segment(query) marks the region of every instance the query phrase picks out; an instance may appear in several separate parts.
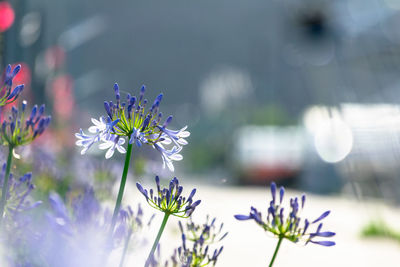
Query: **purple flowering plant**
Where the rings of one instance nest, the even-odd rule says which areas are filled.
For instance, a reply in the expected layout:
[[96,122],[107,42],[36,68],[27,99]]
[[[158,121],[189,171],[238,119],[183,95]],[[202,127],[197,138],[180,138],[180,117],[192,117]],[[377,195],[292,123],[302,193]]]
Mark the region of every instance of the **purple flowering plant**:
[[[268,208],[266,218],[264,219],[261,213],[256,208],[252,207],[251,208],[249,215],[235,215],[234,217],[238,220],[253,220],[266,231],[271,233],[279,239],[274,253],[269,265],[271,267],[275,260],[282,241],[285,239],[295,243],[302,241],[306,244],[311,243],[329,247],[335,245],[335,241],[325,240],[320,240],[320,238],[329,238],[335,236],[335,233],[330,231],[322,231],[323,224],[320,222],[329,215],[331,211],[325,211],[324,213],[314,220],[303,219],[299,216],[304,207],[306,199],[304,193],[299,200],[298,196],[290,199],[290,208],[288,214],[282,206],[282,204],[285,191],[283,186],[279,188],[279,199],[277,199],[277,187],[275,183],[271,183],[270,190],[271,188],[272,199]],[[310,232],[310,228],[314,225],[318,225],[315,230]]]
[[[184,138],[188,137],[191,134],[186,130],[186,126],[179,130],[172,130],[167,128],[168,124],[173,120],[171,115],[162,123],[162,113],[158,110],[163,97],[163,93],[158,95],[151,106],[147,110],[148,100],[144,98],[145,86],[142,86],[138,97],[127,94],[126,101],[122,101],[118,84],[114,84],[114,88],[116,100],[114,104],[112,101],[104,101],[104,107],[107,115],[100,117],[99,120],[92,118],[93,125],[87,130],[93,135],[87,135],[81,130],[75,135],[78,139],[76,144],[83,147],[81,153],[85,154],[88,149],[94,144],[100,142],[99,149],[109,149],[105,155],[106,159],[112,157],[116,148],[121,153],[127,153],[133,144],[140,148],[143,144],[151,146],[160,153],[163,161],[163,165],[168,167],[172,172],[174,169],[172,162],[182,160],[182,156],[178,153],[187,142]],[[123,147],[127,139],[128,143],[128,150]],[[165,145],[173,145],[171,149],[165,148]]]
[[[27,212],[38,206],[41,202],[32,201],[31,193],[34,188],[31,172],[19,178],[11,173],[12,160],[15,155],[14,149],[31,143],[47,129],[52,118],[45,115],[45,106],[34,105],[28,113],[26,100],[21,102],[20,107],[12,107],[9,114],[1,114],[0,144],[8,148],[8,156],[7,161],[0,170],[1,197],[0,202],[0,239],[11,246],[5,249],[9,266],[106,266],[109,253],[119,251],[119,266],[123,267],[129,244],[138,231],[145,225],[141,206],[135,211],[129,206],[122,208],[122,201],[133,148],[149,145],[160,153],[163,165],[174,171],[173,161],[182,160],[181,150],[188,142],[184,139],[190,135],[186,126],[178,130],[167,129],[172,120],[172,115],[164,120],[159,108],[164,94],[159,94],[151,104],[144,98],[145,86],[141,87],[138,97],[127,94],[124,101],[121,97],[119,86],[115,83],[114,88],[116,101],[104,101],[105,115],[97,119],[92,119],[93,126],[89,127],[87,135],[82,129],[76,135],[76,145],[82,148],[81,154],[85,154],[93,145],[98,143],[99,149],[106,150],[105,159],[111,158],[116,151],[126,154],[117,199],[112,213],[105,209],[97,199],[94,190],[90,187],[85,187],[84,193],[77,196],[71,194],[71,198],[51,192],[48,198],[48,205],[41,205],[42,219],[29,217]],[[175,216],[181,219],[188,219],[185,224],[179,221],[181,244],[164,266],[186,267],[215,266],[224,247],[217,244],[229,234],[223,230],[223,223],[217,225],[216,218],[211,219],[208,215],[204,224],[197,224],[192,221],[191,216],[202,200],[194,200],[196,189],[192,189],[188,195],[183,195],[183,187],[175,176],[166,187],[162,187],[160,178],[155,176],[156,189],[147,189],[137,182],[136,187],[144,197],[149,206],[163,213],[163,219],[145,263],[145,267],[160,266],[155,254],[156,250],[160,251],[160,240],[170,216]],[[315,220],[301,219],[300,214],[306,199],[305,195],[290,200],[290,210],[286,213],[282,205],[284,194],[284,187],[280,188],[278,197],[276,183],[271,183],[272,198],[265,219],[256,208],[252,207],[249,215],[235,215],[236,220],[253,220],[266,231],[271,233],[279,239],[270,264],[272,267],[283,239],[297,243],[301,241],[327,246],[335,245],[334,241],[324,240],[335,235],[335,233],[322,230],[322,220],[329,215],[330,211],[325,212]],[[0,112],[4,113],[1,107],[16,101],[23,89],[23,84],[13,88],[13,79],[20,70],[20,64],[13,69],[9,65],[4,76],[3,85],[0,90]],[[147,222],[148,227],[154,216]]]
[[[104,157],[111,158],[116,148],[121,153],[126,153],[125,162],[122,176],[110,228],[110,235],[114,229],[118,213],[120,209],[127,177],[132,151],[133,145],[140,147],[144,144],[149,145],[160,152],[163,162],[163,166],[167,166],[172,172],[174,169],[172,162],[182,160],[182,155],[178,153],[187,142],[184,138],[188,137],[191,134],[186,130],[186,126],[179,130],[173,130],[166,128],[173,118],[170,116],[161,124],[162,114],[159,109],[163,94],[158,95],[151,106],[147,110],[148,100],[144,98],[145,86],[142,86],[138,97],[127,94],[126,101],[122,101],[118,84],[114,84],[114,89],[116,101],[105,101],[104,106],[106,113],[105,117],[100,117],[99,120],[92,119],[94,125],[89,128],[90,135],[85,134],[82,129],[74,135],[77,137],[76,145],[83,147],[80,154],[85,154],[88,149],[94,144],[100,142],[99,149],[108,149]],[[172,145],[172,149],[166,149],[163,145]],[[127,142],[127,150],[123,146]]]
[[[2,114],[0,134],[0,143],[3,145],[8,147],[8,154],[4,177],[2,185],[2,193],[0,203],[0,227],[2,222],[4,214],[4,209],[6,205],[9,186],[10,171],[15,147],[29,144],[35,139],[42,134],[49,125],[51,118],[50,116],[44,116],[44,112],[45,106],[43,105],[39,108],[35,104],[29,116],[26,113],[27,102],[23,101],[20,110],[12,106],[10,115]],[[11,90],[14,78],[21,68],[20,64],[11,71],[11,66],[8,65],[5,73],[4,84],[0,91],[0,107],[15,101],[23,89],[23,85],[20,85]],[[4,110],[0,110],[1,113]]]
[[[4,208],[4,216],[10,224],[20,212],[31,210],[43,202],[40,201],[33,202],[30,198],[30,193],[35,187],[32,181],[32,173],[27,173],[22,176],[18,178],[11,173],[10,172],[8,182],[8,187],[6,199],[6,204]],[[0,174],[0,180],[1,188],[4,183],[6,170],[6,164],[3,164]]]
[[2,144],[14,148],[19,146],[28,144],[41,135],[49,125],[51,120],[51,116],[44,116],[45,105],[44,104],[39,107],[36,105],[32,108],[31,112],[27,114],[26,112],[27,102],[23,101],[20,109],[13,107],[11,109],[11,114],[8,118],[8,120],[3,120],[1,124],[1,132],[0,139]]
[[194,201],[193,198],[196,192],[196,189],[193,189],[187,198],[182,195],[183,190],[183,186],[179,185],[179,181],[176,177],[171,180],[169,184],[169,187],[161,189],[159,176],[156,176],[155,178],[157,189],[156,193],[153,189],[148,190],[143,188],[143,186],[139,183],[136,184],[138,189],[143,195],[150,206],[164,213],[164,217],[161,225],[150,252],[145,264],[145,267],[148,267],[152,261],[154,254],[166,225],[170,215],[176,216],[182,218],[189,218],[192,214],[196,208],[201,202],[201,200]]
[[178,265],[178,259],[183,262],[182,266],[187,267],[198,267],[211,265],[215,266],[219,256],[223,250],[223,246],[216,248],[212,251],[211,248],[214,244],[218,243],[224,239],[229,233],[223,231],[223,222],[218,227],[216,223],[216,218],[212,218],[211,222],[208,215],[204,224],[195,224],[190,217],[189,223],[186,223],[184,227],[180,221],[178,221],[182,239],[182,245],[174,250],[174,254],[171,258],[174,267]]
[[124,264],[125,258],[128,250],[129,244],[131,241],[133,234],[138,232],[145,226],[150,227],[151,224],[155,216],[155,213],[150,217],[146,224],[144,222],[143,214],[144,214],[140,204],[140,202],[135,213],[129,205],[126,209],[120,209],[120,225],[116,228],[115,232],[115,236],[117,239],[120,238],[124,240],[123,252],[121,257],[119,266],[122,267]]

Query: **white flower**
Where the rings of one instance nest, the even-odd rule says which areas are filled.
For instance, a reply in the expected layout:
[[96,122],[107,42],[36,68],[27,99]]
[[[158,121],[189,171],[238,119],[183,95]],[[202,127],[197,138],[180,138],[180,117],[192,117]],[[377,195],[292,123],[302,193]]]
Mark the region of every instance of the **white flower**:
[[170,150],[165,149],[161,143],[156,143],[155,145],[154,143],[154,148],[160,152],[162,157],[163,163],[163,167],[164,169],[166,164],[169,169],[169,170],[173,172],[174,171],[174,167],[172,163],[172,161],[179,161],[183,159],[183,156],[180,154],[179,153],[182,149],[182,147],[175,146]]
[[90,127],[89,127],[88,131],[91,133],[96,133],[105,131],[107,127],[107,124],[104,118],[102,117],[101,116],[99,120],[97,120],[93,118],[91,120],[94,125]]
[[[115,140],[116,136],[111,136],[110,132],[117,123],[118,123],[119,119],[113,121],[104,119],[104,117],[100,117],[99,120],[93,118],[91,119],[94,125],[88,128],[89,132],[95,135],[86,135],[80,128],[80,132],[75,134],[77,138],[76,145],[78,146],[82,146],[81,155],[85,154],[90,147],[94,144],[102,140],[104,141],[111,140]],[[117,147],[121,145],[116,144],[117,148],[120,152],[121,150],[125,151],[124,147]],[[125,140],[121,141],[117,141],[122,145]],[[111,152],[111,157],[113,153],[114,147]],[[120,153],[125,153],[124,151]]]
[[122,146],[125,142],[125,140],[124,138],[120,138],[120,136],[113,136],[108,140],[104,138],[101,140],[105,143],[103,143],[99,145],[99,149],[105,150],[103,149],[108,149],[108,150],[105,155],[105,158],[108,159],[112,157],[114,153],[115,149],[116,149],[121,153],[123,154],[126,153],[126,149]]
[[171,130],[164,127],[161,127],[161,129],[163,133],[163,136],[166,140],[167,138],[166,137],[170,138],[175,144],[179,146],[186,145],[189,143],[183,138],[189,137],[191,132],[187,131],[186,132],[187,126],[186,126],[179,130]]
[[76,133],[75,136],[79,139],[76,141],[76,145],[78,146],[82,146],[84,148],[80,151],[82,155],[86,153],[86,152],[92,145],[100,140],[100,135],[96,135],[92,136],[88,135],[85,134],[82,129],[80,129],[80,133]]

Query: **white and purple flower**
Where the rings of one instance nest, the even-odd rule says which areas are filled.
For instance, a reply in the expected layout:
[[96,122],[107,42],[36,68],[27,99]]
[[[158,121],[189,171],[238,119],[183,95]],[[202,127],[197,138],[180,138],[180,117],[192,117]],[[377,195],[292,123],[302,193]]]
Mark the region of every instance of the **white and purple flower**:
[[[123,146],[128,139],[128,146],[134,144],[139,147],[145,144],[150,145],[160,152],[163,162],[163,167],[167,166],[169,170],[174,171],[173,161],[180,161],[183,157],[179,153],[184,145],[188,144],[185,138],[190,137],[190,132],[186,130],[187,126],[179,130],[172,130],[165,127],[173,120],[171,115],[161,125],[162,114],[159,110],[159,106],[163,97],[162,93],[156,98],[150,108],[146,111],[147,99],[144,99],[145,86],[142,86],[139,97],[132,96],[128,93],[126,102],[121,102],[121,98],[118,85],[115,83],[114,88],[116,99],[116,103],[105,101],[104,106],[107,114],[106,118],[102,117],[98,120],[92,119],[93,126],[88,129],[91,135],[87,135],[81,130],[75,134],[78,139],[75,145],[83,147],[81,154],[85,154],[92,145],[101,141],[103,142],[99,145],[99,149],[108,149],[105,158],[111,158],[116,148],[121,153],[125,153],[126,149]],[[169,146],[168,148],[163,145]]]

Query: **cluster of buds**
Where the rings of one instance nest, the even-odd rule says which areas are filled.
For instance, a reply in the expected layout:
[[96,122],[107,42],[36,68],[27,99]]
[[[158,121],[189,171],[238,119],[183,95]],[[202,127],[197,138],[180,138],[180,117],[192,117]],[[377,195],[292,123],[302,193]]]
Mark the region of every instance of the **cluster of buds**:
[[23,90],[24,86],[24,84],[16,86],[13,90],[12,88],[13,84],[13,80],[20,70],[21,69],[21,65],[17,65],[12,71],[11,65],[7,65],[6,71],[3,78],[2,86],[0,90],[0,107],[4,106],[11,103],[15,101]]
[[[29,210],[35,207],[41,203],[41,201],[36,202],[32,203],[29,199],[29,196],[31,192],[35,187],[32,182],[32,173],[28,173],[17,179],[14,178],[13,174],[9,175],[7,196],[6,196],[5,217],[8,218],[13,218],[13,216],[23,211]],[[0,181],[0,185],[3,185],[6,171],[6,164],[3,164],[1,172]]]
[[[135,144],[138,148],[145,144],[150,145],[155,149],[160,152],[163,160],[163,166],[167,166],[172,172],[174,169],[172,161],[178,161],[183,158],[179,153],[183,147],[188,142],[184,139],[191,134],[186,130],[186,126],[179,130],[173,130],[166,128],[173,118],[170,115],[162,124],[162,113],[158,111],[163,95],[158,95],[149,109],[145,109],[149,102],[144,98],[145,86],[140,89],[139,97],[133,96],[127,94],[126,101],[122,103],[118,84],[114,84],[114,89],[117,102],[107,101],[103,102],[107,116],[106,118],[102,117],[98,120],[92,119],[94,126],[90,127],[88,131],[94,135],[88,135],[81,131],[75,135],[78,139],[76,144],[83,147],[81,153],[84,154],[93,144],[101,141],[99,149],[109,149],[106,154],[106,158],[110,158],[116,149],[121,153],[127,152],[122,146],[127,138],[129,144]],[[164,145],[169,145],[173,144],[171,149],[164,148]]]
[[118,220],[118,225],[116,229],[114,234],[114,238],[119,239],[130,237],[132,233],[136,232],[140,230],[145,226],[149,227],[151,224],[155,216],[155,213],[150,217],[146,223],[144,224],[143,211],[139,202],[136,212],[129,206],[125,208],[120,210]]
[[193,197],[196,193],[196,189],[193,189],[188,197],[186,198],[182,196],[183,187],[179,185],[179,181],[176,177],[171,180],[168,188],[161,189],[160,184],[160,180],[158,176],[156,176],[155,179],[157,187],[156,193],[153,189],[148,190],[143,188],[141,184],[139,183],[136,184],[138,189],[145,197],[150,206],[163,212],[167,214],[172,215],[183,218],[187,218],[191,216],[197,206],[200,204],[201,200],[193,201]]
[[[316,219],[311,221],[307,219],[302,220],[300,216],[300,209],[303,209],[307,197],[303,194],[300,201],[298,197],[290,199],[290,212],[285,216],[284,208],[281,207],[285,191],[283,187],[280,187],[279,194],[279,203],[276,197],[277,188],[275,183],[271,183],[271,188],[272,198],[265,221],[263,220],[262,215],[256,208],[252,207],[249,215],[235,215],[236,220],[253,220],[265,230],[282,239],[286,239],[296,243],[301,240],[305,242],[305,244],[312,243],[324,246],[331,246],[335,245],[335,242],[326,240],[315,240],[315,238],[328,238],[334,236],[335,232],[325,231],[321,231],[323,224],[319,222],[329,215],[330,211],[326,211]],[[315,232],[310,232],[308,231],[311,225],[315,225],[319,223]]]
[[[173,266],[179,266],[177,258],[181,261],[182,266],[193,267],[197,267],[210,265],[215,266],[219,255],[220,255],[224,247],[222,246],[216,249],[211,254],[210,245],[219,242],[227,236],[228,232],[222,232],[223,224],[222,222],[218,228],[215,222],[216,218],[209,221],[209,217],[207,216],[206,222],[201,225],[196,224],[191,220],[183,227],[182,223],[179,220],[179,226],[182,236],[182,245],[174,251],[174,255],[170,258]],[[189,241],[193,246],[188,246]]]
[[38,107],[36,104],[33,108],[29,116],[26,116],[26,110],[27,102],[23,100],[20,110],[12,106],[11,113],[7,120],[3,120],[1,127],[1,131],[0,140],[3,145],[7,145],[13,147],[28,144],[36,138],[41,135],[48,126],[50,122],[51,118],[50,116],[44,116],[45,105]]

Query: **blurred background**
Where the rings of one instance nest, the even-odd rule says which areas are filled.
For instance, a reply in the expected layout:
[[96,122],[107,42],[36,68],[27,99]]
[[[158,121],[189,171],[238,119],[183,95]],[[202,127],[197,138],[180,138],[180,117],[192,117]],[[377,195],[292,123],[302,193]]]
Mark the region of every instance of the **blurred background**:
[[134,152],[136,177],[153,177],[157,173],[168,179],[175,175],[193,182],[226,188],[240,185],[257,190],[256,185],[266,187],[272,180],[294,190],[359,201],[367,199],[397,208],[400,199],[400,0],[339,0],[335,1],[313,0],[267,0],[135,1],[89,1],[12,0],[0,2],[1,66],[10,63],[24,65],[17,81],[27,84],[23,97],[34,103],[45,102],[53,117],[52,128],[36,145],[23,153],[35,155],[31,162],[24,163],[42,173],[35,179],[40,193],[54,190],[65,193],[73,184],[90,183],[106,188],[110,177],[119,177],[122,156],[106,162],[103,152],[94,150],[91,157],[82,157],[75,145],[74,133],[90,126],[90,118],[104,115],[103,100],[114,100],[113,85],[117,81],[123,94],[136,94],[143,83],[147,86],[146,96],[151,102],[161,91],[165,94],[161,108],[164,114],[174,114],[172,126],[177,129],[187,125],[191,135],[183,152],[184,160],[175,164],[176,174],[160,169],[160,156],[150,149]]

